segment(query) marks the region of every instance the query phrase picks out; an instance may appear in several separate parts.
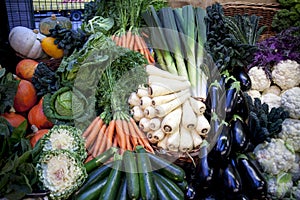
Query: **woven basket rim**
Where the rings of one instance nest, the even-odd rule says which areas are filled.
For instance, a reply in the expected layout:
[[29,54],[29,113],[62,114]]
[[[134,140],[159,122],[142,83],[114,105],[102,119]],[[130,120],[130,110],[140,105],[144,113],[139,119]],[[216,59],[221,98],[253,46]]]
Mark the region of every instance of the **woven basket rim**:
[[259,3],[247,2],[241,1],[237,1],[235,2],[228,2],[220,3],[223,7],[226,6],[224,7],[233,6],[238,6],[255,7],[259,7],[257,8],[263,7],[270,8],[274,8],[278,9],[280,6],[280,4],[278,3]]

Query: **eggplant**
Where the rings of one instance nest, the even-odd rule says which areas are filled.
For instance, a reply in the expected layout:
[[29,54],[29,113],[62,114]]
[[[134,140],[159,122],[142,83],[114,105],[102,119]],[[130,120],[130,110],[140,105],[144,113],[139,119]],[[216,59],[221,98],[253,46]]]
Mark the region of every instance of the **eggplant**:
[[231,158],[225,168],[221,168],[220,177],[221,175],[221,180],[223,180],[223,187],[227,195],[234,196],[242,193],[242,181],[239,173],[235,166],[234,162],[235,161]]
[[240,90],[237,94],[236,107],[235,105],[234,112],[237,116],[238,114],[245,122],[248,118],[249,114],[249,107],[246,101],[244,93],[241,91]]
[[235,113],[236,108],[237,104],[238,94],[240,90],[239,86],[239,82],[236,81],[231,84],[231,85],[226,91],[225,108],[226,117],[226,121],[228,121],[232,118]]
[[211,115],[211,113],[216,113],[220,114],[220,112],[221,112],[225,105],[225,88],[216,80],[215,82],[211,83],[209,89],[208,94],[206,100],[207,110],[209,115]]
[[211,185],[213,176],[213,169],[209,166],[208,159],[208,155],[207,146],[210,144],[205,140],[204,140],[199,149],[199,159],[197,159],[196,163],[195,176],[196,182],[199,187],[203,189],[203,188],[207,188]]
[[196,191],[193,184],[191,182],[190,185],[189,183],[185,192],[185,199],[191,200],[198,199],[196,198],[197,194],[196,196]]
[[265,197],[267,193],[268,188],[267,187],[267,182],[259,168],[251,161],[249,157],[248,157],[244,154],[240,154],[242,155],[237,156],[235,160],[237,168],[242,180],[243,188],[246,190],[244,191],[249,197],[261,199]]
[[248,74],[248,73],[244,72],[246,71],[242,69],[237,69],[233,71],[233,75],[236,79],[236,80],[240,82],[240,86],[242,91],[246,91],[250,90],[252,85],[251,80]]
[[231,120],[230,125],[232,140],[232,150],[236,152],[245,152],[249,149],[248,148],[250,144],[251,146],[249,138],[250,133],[249,129],[247,125],[242,119],[238,117],[234,117],[232,121]]

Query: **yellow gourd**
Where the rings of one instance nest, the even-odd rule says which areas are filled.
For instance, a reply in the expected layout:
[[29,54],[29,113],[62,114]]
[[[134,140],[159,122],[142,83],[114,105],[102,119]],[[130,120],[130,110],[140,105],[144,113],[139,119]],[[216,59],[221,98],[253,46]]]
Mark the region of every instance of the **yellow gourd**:
[[64,55],[64,50],[60,48],[58,48],[58,45],[53,42],[55,42],[55,38],[51,37],[46,37],[41,40],[41,45],[44,52],[48,55],[56,59],[62,58]]

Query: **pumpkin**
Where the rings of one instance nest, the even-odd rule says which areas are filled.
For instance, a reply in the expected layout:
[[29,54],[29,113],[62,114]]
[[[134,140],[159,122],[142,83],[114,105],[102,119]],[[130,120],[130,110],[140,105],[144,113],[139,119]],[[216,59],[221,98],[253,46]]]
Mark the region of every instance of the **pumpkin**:
[[30,139],[30,143],[32,147],[33,148],[36,144],[43,136],[49,132],[49,129],[39,129],[33,125],[31,128],[33,131],[33,133],[29,135]]
[[56,59],[62,58],[64,55],[64,50],[60,48],[58,48],[58,45],[53,42],[55,42],[55,38],[51,37],[46,37],[42,39],[41,44],[43,51],[48,55]]
[[24,57],[34,59],[38,59],[45,58],[46,56],[41,47],[40,40],[45,37],[45,36],[39,33],[38,30],[33,30],[23,26],[17,26],[13,28],[12,29],[9,34],[9,41],[10,45],[16,52],[20,54]]
[[16,70],[16,74],[19,78],[24,79],[30,81],[31,81],[34,74],[36,68],[38,64],[38,62],[32,59],[23,59],[17,63]]
[[51,17],[48,17],[41,20],[39,24],[39,30],[42,34],[47,35],[51,34],[50,33],[49,30],[55,28],[55,27],[58,23],[62,28],[71,29],[72,27],[72,22],[68,19],[70,18],[62,17],[58,17],[54,14],[52,14]]
[[15,112],[9,111],[11,112],[6,112],[0,115],[8,121],[11,126],[16,128],[17,127],[23,122],[27,119],[22,115]]
[[19,83],[18,87],[14,100],[14,106],[13,106],[17,112],[21,112],[19,113],[25,112],[31,109],[37,102],[37,93],[34,86],[31,82],[24,79],[21,79]]
[[48,129],[53,127],[53,123],[49,120],[48,119],[45,115],[43,109],[43,99],[42,97],[39,101],[39,103],[33,106],[28,113],[28,118],[27,116],[30,125],[34,125],[39,129]]

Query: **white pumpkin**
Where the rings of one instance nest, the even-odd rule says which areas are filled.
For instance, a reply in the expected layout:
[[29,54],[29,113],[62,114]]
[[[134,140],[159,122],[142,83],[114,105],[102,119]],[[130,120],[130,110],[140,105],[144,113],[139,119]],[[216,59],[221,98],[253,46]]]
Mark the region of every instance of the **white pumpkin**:
[[38,30],[33,30],[23,26],[17,26],[11,29],[9,36],[9,42],[11,47],[18,53],[25,57],[33,59],[38,59],[43,58],[47,55],[43,52],[40,42],[45,36],[38,32]]

